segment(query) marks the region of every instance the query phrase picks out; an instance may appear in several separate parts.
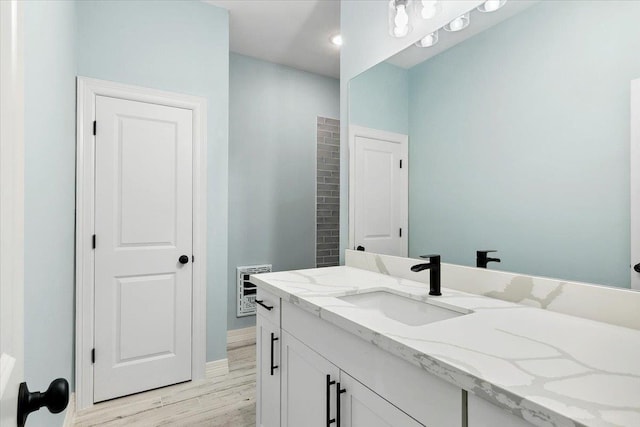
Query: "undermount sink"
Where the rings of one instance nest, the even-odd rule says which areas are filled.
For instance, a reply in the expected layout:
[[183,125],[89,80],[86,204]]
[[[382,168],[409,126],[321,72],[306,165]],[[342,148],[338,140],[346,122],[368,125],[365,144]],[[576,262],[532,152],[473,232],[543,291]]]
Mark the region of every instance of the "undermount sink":
[[420,301],[383,291],[377,291],[360,294],[338,297],[343,301],[347,302],[367,311],[389,318],[409,326],[418,326],[453,318],[468,314],[468,312],[461,312],[441,307],[432,303]]

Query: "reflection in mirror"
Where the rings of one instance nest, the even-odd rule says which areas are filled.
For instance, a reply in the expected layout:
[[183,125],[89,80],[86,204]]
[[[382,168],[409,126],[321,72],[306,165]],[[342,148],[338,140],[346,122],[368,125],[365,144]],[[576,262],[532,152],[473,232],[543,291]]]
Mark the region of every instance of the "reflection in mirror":
[[427,48],[413,46],[351,80],[349,87],[349,125],[409,135],[409,255],[415,257],[427,253],[440,253],[444,262],[476,267],[476,250],[496,249],[501,262],[489,264],[487,268],[623,287],[630,287],[629,249],[630,205],[629,193],[630,81],[640,78],[640,1],[511,1],[494,13],[471,12],[469,28],[455,34],[440,30],[438,44]]

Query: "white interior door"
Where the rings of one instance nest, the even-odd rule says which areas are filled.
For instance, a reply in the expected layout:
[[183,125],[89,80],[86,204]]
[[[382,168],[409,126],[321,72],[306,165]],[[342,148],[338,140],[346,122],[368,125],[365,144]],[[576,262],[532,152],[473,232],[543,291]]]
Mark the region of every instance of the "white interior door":
[[399,256],[407,256],[407,175],[406,146],[396,141],[357,135],[354,141],[354,184],[353,189],[354,193],[354,249],[361,245],[368,252]]
[[19,385],[23,380],[23,324],[24,320],[23,301],[23,224],[24,220],[23,199],[24,190],[23,183],[23,126],[23,3],[18,1],[0,1],[0,426],[16,426],[17,400]]
[[[96,96],[96,120],[95,227],[96,240],[95,257],[95,343],[94,398],[95,402],[185,381],[191,379],[192,320],[192,151],[193,147],[191,110],[102,96]],[[183,265],[178,259],[186,254],[188,262]]]
[[636,79],[631,82],[631,106],[630,117],[631,121],[630,162],[630,252],[631,257],[630,264],[630,278],[631,288],[640,290],[640,79]]

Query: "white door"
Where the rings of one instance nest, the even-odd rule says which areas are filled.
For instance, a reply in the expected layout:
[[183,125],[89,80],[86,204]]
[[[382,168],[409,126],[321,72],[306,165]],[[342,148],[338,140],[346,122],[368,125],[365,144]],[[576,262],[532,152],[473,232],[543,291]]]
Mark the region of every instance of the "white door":
[[356,135],[354,143],[354,181],[354,230],[355,234],[354,249],[361,246],[368,252],[399,256],[407,256],[407,218],[407,161],[403,151],[407,147],[397,142]]
[[282,331],[282,368],[281,372],[282,390],[281,404],[282,427],[326,427],[331,419],[336,419],[336,388],[339,377],[339,369],[314,351],[284,331]]
[[257,316],[256,334],[257,346],[256,387],[256,418],[258,427],[280,427],[280,353],[280,328],[275,325],[264,316],[258,313]]
[[632,289],[640,290],[640,79],[631,80],[631,106],[630,117],[631,121],[630,142],[630,247],[630,283]]
[[18,1],[0,1],[0,426],[16,426],[17,400],[19,385],[23,380],[23,323],[24,319],[23,304],[23,169],[23,69],[22,65],[23,39],[23,3]]
[[345,427],[420,427],[422,425],[402,411],[375,393],[344,372],[340,373],[340,387],[345,390],[341,398],[341,425]]
[[[96,96],[95,243],[95,343],[94,396],[96,402],[184,381],[191,380],[192,258],[192,110],[101,96]],[[178,261],[185,254],[186,264]]]

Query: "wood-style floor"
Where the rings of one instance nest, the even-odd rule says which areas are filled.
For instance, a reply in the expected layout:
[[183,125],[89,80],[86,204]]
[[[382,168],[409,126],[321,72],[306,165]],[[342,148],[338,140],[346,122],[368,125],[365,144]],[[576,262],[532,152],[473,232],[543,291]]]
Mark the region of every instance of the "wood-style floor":
[[206,426],[255,427],[255,397],[256,349],[254,344],[228,349],[229,371],[228,375],[210,376],[205,380],[189,382],[130,396],[94,405],[91,409],[76,414],[73,425],[77,427],[104,426]]

